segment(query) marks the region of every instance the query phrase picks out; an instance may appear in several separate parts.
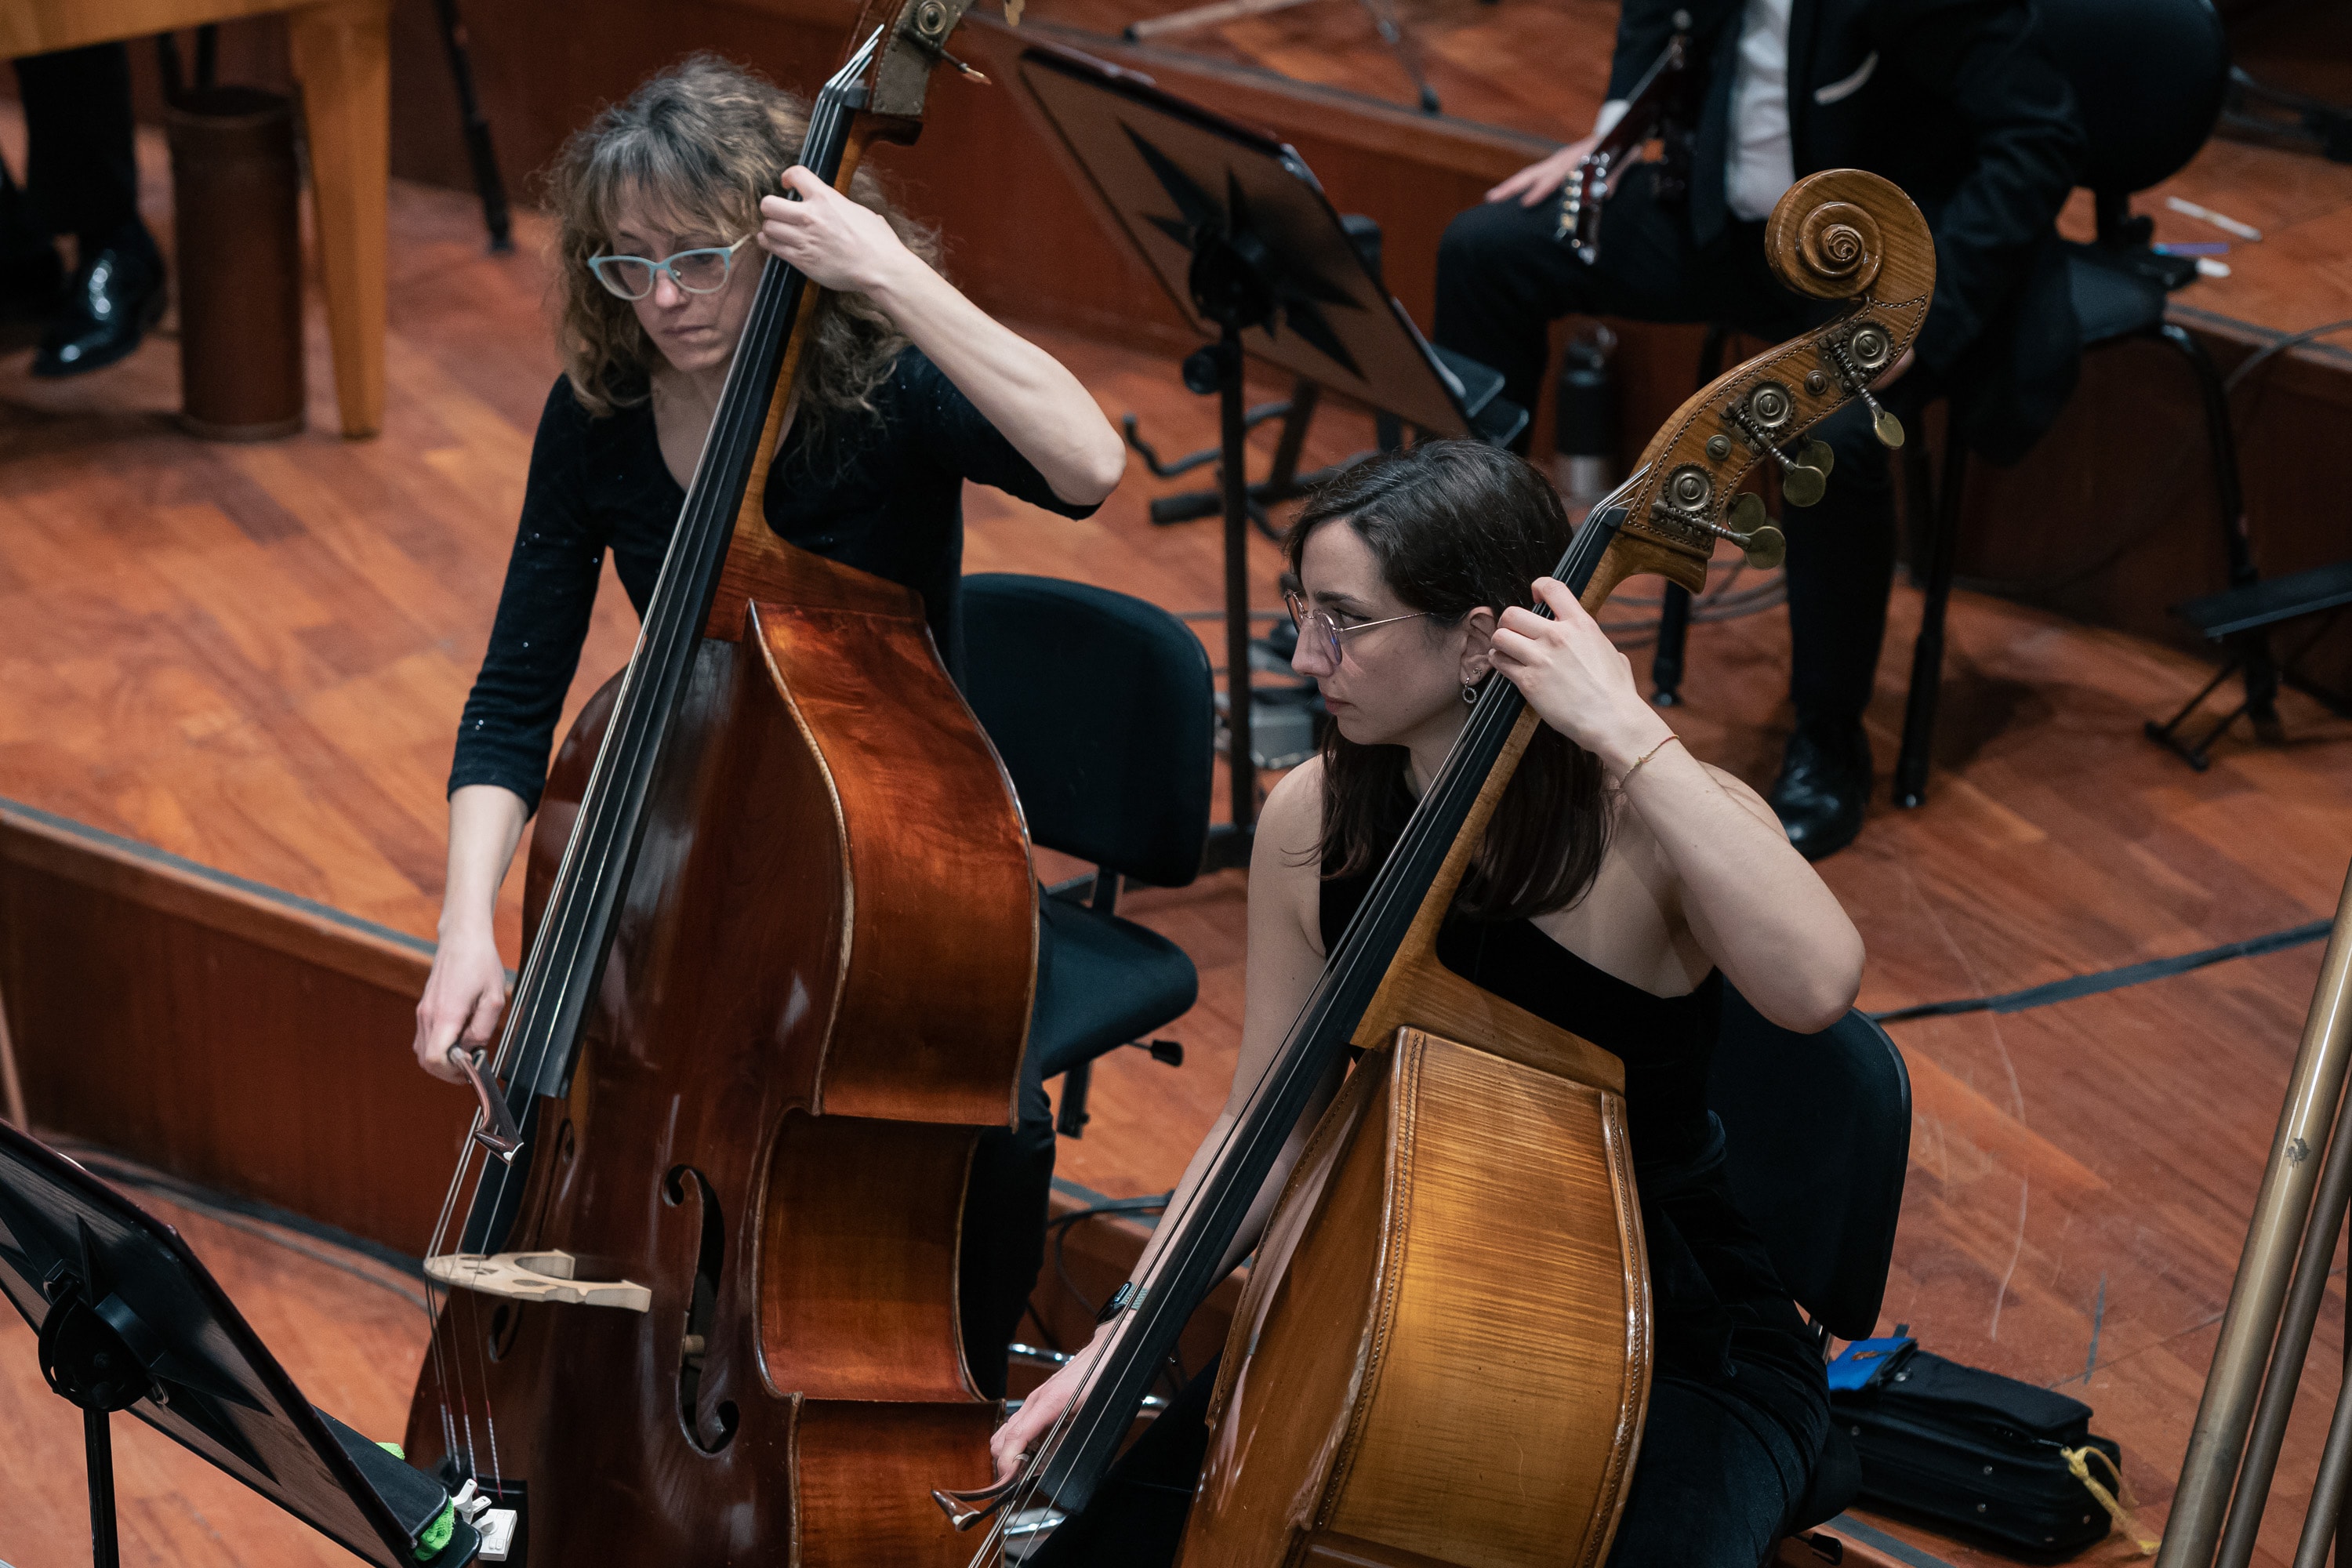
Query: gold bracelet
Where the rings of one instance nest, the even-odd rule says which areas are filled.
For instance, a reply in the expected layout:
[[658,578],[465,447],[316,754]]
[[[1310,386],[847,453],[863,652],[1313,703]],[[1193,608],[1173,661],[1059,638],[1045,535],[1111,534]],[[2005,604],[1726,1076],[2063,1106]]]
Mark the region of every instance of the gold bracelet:
[[1671,733],[1634,762],[1619,779],[1617,786],[1622,792],[1628,784],[1634,773],[1666,746],[1682,739],[1678,733]]

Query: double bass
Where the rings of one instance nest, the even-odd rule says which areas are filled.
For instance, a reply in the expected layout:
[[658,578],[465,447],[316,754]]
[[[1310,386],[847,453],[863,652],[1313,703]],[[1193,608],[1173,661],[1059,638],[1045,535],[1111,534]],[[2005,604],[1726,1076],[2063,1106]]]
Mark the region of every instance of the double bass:
[[[1122,1288],[1106,1310],[1111,1331],[1086,1384],[1008,1483],[938,1499],[959,1528],[992,1521],[971,1564],[987,1568],[1088,1502],[1190,1313],[1203,1297],[1303,1110],[1354,1047],[1361,1057],[1314,1131],[1263,1233],[1220,1368],[1208,1450],[1179,1560],[1187,1568],[1591,1568],[1606,1559],[1639,1450],[1652,1369],[1649,1287],[1618,1058],[1448,972],[1435,957],[1436,932],[1538,721],[1512,684],[1491,677],[1276,1053],[1140,1279]],[[1832,170],[1801,180],[1780,199],[1767,227],[1767,255],[1784,286],[1832,306],[1824,324],[1732,370],[1694,395],[1652,439],[1634,475],[1580,529],[1554,573],[1594,613],[1626,576],[1655,573],[1698,593],[1717,540],[1732,540],[1759,565],[1777,564],[1785,543],[1742,480],[1767,460],[1804,479],[1783,487],[1792,503],[1820,493],[1828,448],[1798,437],[1835,409],[1860,399],[1890,447],[1903,433],[1870,386],[1915,339],[1932,294],[1935,253],[1924,219],[1897,188],[1872,174]]]
[[[541,1563],[942,1564],[961,1556],[923,1495],[937,1472],[984,1477],[996,1406],[972,1387],[957,1324],[958,1241],[966,1172],[977,1134],[1012,1122],[1035,970],[1035,884],[1018,807],[1003,771],[940,661],[914,593],[795,549],[769,531],[761,504],[815,291],[792,266],[768,258],[635,651],[560,752],[531,843],[528,954],[490,1061],[473,1065],[482,1109],[443,1208],[427,1267],[439,1305],[405,1434],[410,1458],[519,1510],[525,1550]],[[818,94],[800,162],[843,190],[870,142],[913,138],[929,76],[969,0],[907,0]]]

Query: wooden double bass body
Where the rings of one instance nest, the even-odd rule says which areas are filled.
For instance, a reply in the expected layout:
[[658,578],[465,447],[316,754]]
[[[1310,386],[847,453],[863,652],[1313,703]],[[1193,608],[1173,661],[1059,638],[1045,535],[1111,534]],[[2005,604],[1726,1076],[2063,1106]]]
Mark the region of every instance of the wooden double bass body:
[[[569,1097],[540,1112],[552,1162],[525,1195],[516,1247],[573,1254],[580,1277],[641,1281],[652,1294],[647,1312],[500,1302],[481,1322],[502,1344],[484,1390],[500,1423],[506,1473],[527,1480],[535,1561],[615,1564],[952,1563],[960,1556],[924,1492],[934,1474],[984,1475],[995,1412],[967,1375],[957,1314],[958,1244],[966,1171],[976,1134],[1011,1120],[1034,973],[1034,883],[1018,810],[998,763],[940,666],[913,595],[780,545],[784,554],[744,608],[740,639],[707,638],[678,748],[698,761],[659,795]],[[600,713],[587,713],[559,756],[532,845],[531,890],[543,897],[593,756]]]
[[[407,1448],[520,1502],[531,1562],[617,1568],[952,1563],[961,1555],[925,1494],[938,1474],[984,1478],[997,1405],[978,1394],[964,1363],[957,1300],[961,1202],[974,1139],[1013,1121],[1035,969],[1035,881],[1010,780],[940,661],[916,594],[784,544],[767,529],[760,504],[803,330],[814,293],[771,261],[627,681],[652,681],[648,648],[669,637],[682,662],[645,778],[634,848],[589,843],[628,760],[633,694],[616,682],[592,704],[557,757],[531,844],[527,965],[499,1050],[508,1103],[530,1110],[520,1199],[499,1208],[499,1165],[486,1163],[462,1249],[427,1265],[451,1289],[411,1409]],[[540,995],[542,952],[604,877],[617,882],[603,960],[583,950],[576,1028]],[[881,53],[875,94],[887,100],[893,69],[912,70],[913,97],[963,5],[909,0]],[[845,67],[813,116],[807,163],[845,186],[860,146],[850,114],[866,98]]]
[[[1266,1229],[1223,1359],[1208,1457],[1189,1520],[1181,1568],[1592,1568],[1606,1559],[1638,1455],[1652,1364],[1650,1291],[1618,1058],[1446,971],[1434,955],[1439,926],[1537,720],[1521,710],[1350,1038],[1365,1054],[1315,1132]],[[1580,536],[1559,574],[1594,612],[1626,575],[1653,571],[1702,590],[1710,533],[1762,452],[1743,417],[1782,449],[1910,345],[1933,292],[1934,254],[1925,223],[1900,191],[1873,174],[1834,170],[1801,181],[1776,207],[1766,245],[1782,282],[1814,298],[1854,301],[1833,323],[1746,363],[1692,397],[1650,443],[1613,538]],[[1899,442],[1900,427],[1880,413],[1882,437]]]

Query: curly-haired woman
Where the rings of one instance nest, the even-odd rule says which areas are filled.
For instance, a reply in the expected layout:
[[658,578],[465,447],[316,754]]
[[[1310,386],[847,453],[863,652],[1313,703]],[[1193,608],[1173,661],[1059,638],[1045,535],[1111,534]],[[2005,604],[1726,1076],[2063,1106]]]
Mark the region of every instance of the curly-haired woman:
[[[436,955],[418,1012],[415,1050],[426,1071],[457,1079],[450,1048],[490,1042],[507,994],[492,921],[499,889],[544,784],[553,731],[581,653],[605,551],[640,616],[653,592],[755,289],[762,251],[794,265],[824,291],[762,503],[768,524],[791,542],[916,590],[949,671],[960,676],[961,488],[974,479],[1072,518],[1088,515],[1119,479],[1124,447],[1085,388],[1057,362],[983,313],[936,271],[937,239],[892,208],[871,174],[859,172],[845,197],[796,164],[808,112],[792,95],[726,62],[699,56],[654,78],[569,141],[553,169],[549,201],[558,221],[553,291],[563,373],[551,391],[534,442],[520,526],[483,667],[463,711],[449,787],[450,855]],[[1024,1233],[1009,1246],[975,1248],[964,1291],[968,1340],[983,1385],[1001,1382],[1003,1352],[1035,1271],[1039,1242]],[[1025,1089],[1022,1131],[986,1142],[973,1173],[974,1213],[1044,1215],[1053,1141],[1041,1088]]]

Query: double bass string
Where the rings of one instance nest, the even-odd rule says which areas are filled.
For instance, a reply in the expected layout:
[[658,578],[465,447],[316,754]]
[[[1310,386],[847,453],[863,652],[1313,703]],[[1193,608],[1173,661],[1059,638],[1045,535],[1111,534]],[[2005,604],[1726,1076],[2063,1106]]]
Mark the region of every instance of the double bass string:
[[[625,880],[652,773],[676,700],[699,647],[698,630],[717,585],[788,331],[803,289],[797,269],[769,258],[762,277],[640,636],[616,698],[612,726],[593,766],[579,822],[567,842],[540,939],[534,942],[491,1068],[505,1070],[509,1105],[561,1089],[548,1080],[553,1056],[575,1032],[601,952],[622,882]],[[436,1220],[429,1251],[442,1255],[467,1173],[482,1160],[466,1239],[485,1253],[496,1244],[491,1230],[517,1172],[503,1161],[494,1171],[469,1134]],[[818,95],[801,162],[828,179],[837,171],[844,148],[850,91],[870,64],[881,36],[877,27]],[[425,1295],[446,1446],[455,1455],[462,1423],[467,1469],[478,1473],[462,1352],[442,1350],[439,1283],[428,1279]],[[494,1416],[485,1394],[484,1417],[494,1485],[499,1484]],[[487,1352],[470,1300],[466,1310],[476,1363]],[[458,1411],[448,1409],[454,1372]]]
[[[596,932],[580,929],[606,884],[626,869],[614,865],[614,841],[627,824],[612,820],[642,802],[643,779],[668,717],[654,699],[677,683],[700,639],[692,636],[708,606],[709,579],[731,528],[733,508],[711,503],[713,451],[745,445],[743,426],[764,420],[766,399],[744,391],[758,355],[739,349],[728,393],[698,464],[691,494],[616,703],[613,731],[600,751],[584,801],[582,823],[568,844],[550,908],[548,933],[535,946],[521,984],[521,1004],[505,1033],[495,1067],[513,1069],[509,1097],[528,1100],[530,1089],[550,1093],[558,1086],[543,1082],[563,1032],[552,1026],[578,998],[573,991],[583,949]],[[744,335],[746,345],[771,346],[780,338],[797,273],[771,259]],[[854,77],[870,53],[870,43],[822,95],[807,142],[828,163],[838,146],[838,85]],[[514,1173],[511,1166],[486,1175],[493,1205]],[[619,787],[615,775],[638,784],[635,791]]]
[[[1093,1452],[1124,1430],[1133,1412],[1128,1398],[1092,1399],[1107,1376],[1126,1383],[1158,1364],[1152,1344],[1188,1317],[1194,1291],[1171,1289],[1215,1269],[1245,1208],[1255,1196],[1238,1173],[1258,1167],[1269,1139],[1279,1148],[1324,1072],[1335,1040],[1318,1040],[1342,1015],[1360,1016],[1508,741],[1526,702],[1511,682],[1490,678],[1459,738],[1410,819],[1370,893],[1335,945],[1321,979],[1226,1135],[1185,1211],[1166,1217],[1178,1229],[1146,1279],[1144,1297],[1024,1466],[973,1561],[977,1565],[1000,1550],[1013,1515],[1026,1508],[1056,1468],[1066,1479]],[[1553,573],[1580,595],[1616,533],[1613,522],[1580,529]],[[1631,477],[1591,514],[1598,521],[1645,476],[1646,468]],[[1078,1419],[1086,1422],[1067,1464],[1057,1465]]]

